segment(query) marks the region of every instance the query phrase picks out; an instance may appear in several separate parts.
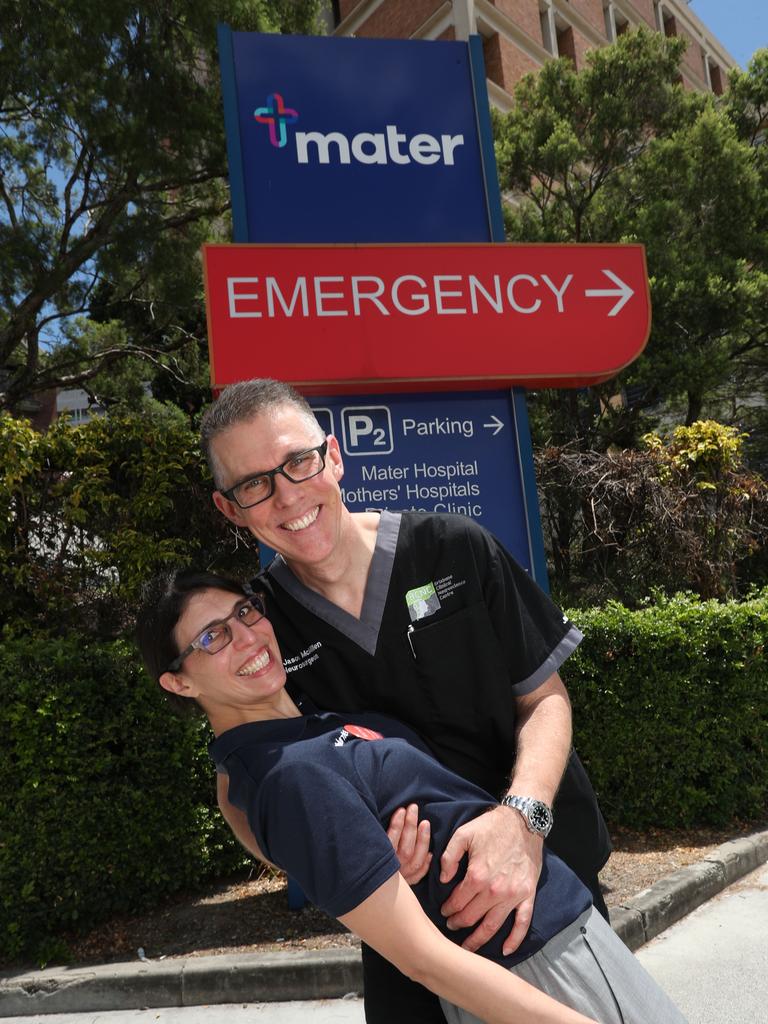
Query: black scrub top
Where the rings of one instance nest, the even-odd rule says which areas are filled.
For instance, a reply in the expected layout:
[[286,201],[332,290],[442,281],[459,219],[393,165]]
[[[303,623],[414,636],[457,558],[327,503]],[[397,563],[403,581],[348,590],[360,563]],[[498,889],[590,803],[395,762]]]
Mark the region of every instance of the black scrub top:
[[[515,750],[515,698],[532,692],[555,672],[580,642],[582,635],[491,534],[470,519],[457,515],[382,512],[360,620],[303,585],[278,555],[258,584],[268,592],[268,613],[280,643],[288,676],[288,690],[299,704],[305,692],[319,708],[383,712],[401,720],[419,732],[440,762],[495,796],[505,793]],[[574,755],[554,807],[555,823],[548,843],[586,882],[607,859],[611,844],[587,775]]]

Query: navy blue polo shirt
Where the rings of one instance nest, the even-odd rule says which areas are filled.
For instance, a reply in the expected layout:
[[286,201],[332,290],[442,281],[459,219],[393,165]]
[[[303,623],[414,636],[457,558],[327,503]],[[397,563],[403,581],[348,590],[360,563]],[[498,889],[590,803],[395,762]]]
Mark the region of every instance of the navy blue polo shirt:
[[[242,724],[218,736],[209,748],[218,770],[229,775],[229,801],[244,812],[263,854],[295,879],[313,903],[336,918],[353,910],[398,870],[400,865],[385,831],[394,810],[414,801],[431,824],[433,859],[428,874],[413,890],[431,921],[454,941],[461,943],[473,929],[449,932],[439,909],[467,868],[464,861],[451,884],[439,883],[440,855],[455,829],[497,803],[488,793],[439,764],[407,726],[380,714],[317,712],[294,718]],[[546,850],[529,934],[513,956],[503,957],[500,947],[512,924],[511,918],[479,952],[509,966],[532,955],[590,905],[590,892],[558,858]]]

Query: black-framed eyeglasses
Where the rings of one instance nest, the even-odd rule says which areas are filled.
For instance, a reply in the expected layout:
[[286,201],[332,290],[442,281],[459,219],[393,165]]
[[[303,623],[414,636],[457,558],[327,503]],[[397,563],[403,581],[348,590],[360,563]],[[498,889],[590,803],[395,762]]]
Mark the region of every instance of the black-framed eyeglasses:
[[177,672],[186,658],[197,649],[211,655],[218,653],[233,640],[231,628],[228,623],[230,619],[237,618],[239,622],[247,626],[253,626],[265,616],[266,612],[264,601],[260,595],[252,595],[238,603],[232,613],[224,619],[210,624],[178,656],[167,668],[167,672]]
[[280,474],[292,483],[301,483],[321,473],[324,469],[328,443],[327,439],[320,445],[295,454],[281,465],[258,474],[236,484],[231,488],[220,493],[229,500],[233,500],[242,509],[248,509],[270,498],[274,494],[276,474]]

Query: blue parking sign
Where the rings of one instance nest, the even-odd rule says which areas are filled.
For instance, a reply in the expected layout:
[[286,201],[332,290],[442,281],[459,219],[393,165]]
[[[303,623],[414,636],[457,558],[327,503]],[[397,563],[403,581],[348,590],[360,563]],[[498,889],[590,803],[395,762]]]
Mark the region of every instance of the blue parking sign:
[[374,402],[366,396],[328,396],[308,399],[321,424],[329,416],[340,425],[342,435],[338,437],[345,466],[340,488],[345,505],[354,513],[379,509],[467,514],[496,535],[525,569],[546,587],[546,578],[538,567],[525,513],[526,466],[520,456],[520,436],[527,434],[527,422],[520,422],[525,410],[508,391],[377,395]]

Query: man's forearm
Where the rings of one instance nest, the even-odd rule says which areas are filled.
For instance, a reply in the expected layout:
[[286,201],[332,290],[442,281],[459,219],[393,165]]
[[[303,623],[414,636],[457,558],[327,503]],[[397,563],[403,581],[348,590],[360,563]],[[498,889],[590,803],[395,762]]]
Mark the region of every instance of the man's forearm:
[[[469,853],[469,864],[465,875],[441,908],[450,928],[477,927],[462,945],[467,949],[475,951],[492,937],[513,909],[515,913],[514,927],[504,940],[503,953],[511,953],[521,944],[530,924],[543,854],[542,837],[527,828],[520,813],[512,807],[499,806],[456,829],[441,855],[441,882],[448,882],[454,877],[463,854]],[[570,750],[571,736],[570,703],[559,676],[553,675],[533,693],[516,699],[518,749],[510,784],[510,795],[535,798],[551,806],[558,788]]]
[[567,691],[556,673],[531,694],[517,700],[516,757],[510,781],[510,793],[533,797],[551,805],[560,783],[568,758],[572,741],[571,709]]

